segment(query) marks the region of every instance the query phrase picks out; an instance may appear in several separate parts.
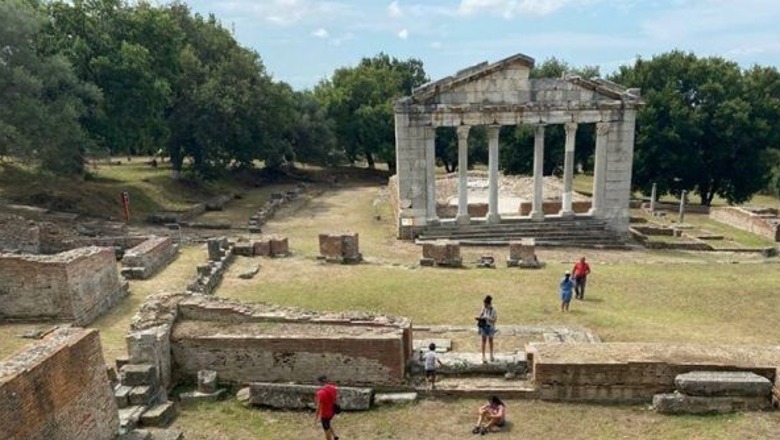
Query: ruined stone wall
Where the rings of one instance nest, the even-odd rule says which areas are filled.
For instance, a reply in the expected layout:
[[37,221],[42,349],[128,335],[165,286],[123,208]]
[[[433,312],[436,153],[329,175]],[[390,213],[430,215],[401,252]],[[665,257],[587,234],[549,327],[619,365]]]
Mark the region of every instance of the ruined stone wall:
[[7,216],[0,216],[0,251],[20,251],[26,253],[36,253],[40,252],[40,231],[36,223],[19,216],[9,215]]
[[649,403],[655,394],[673,392],[675,388],[674,380],[677,375],[693,371],[750,371],[774,381],[780,361],[780,346],[773,347],[684,345],[641,343],[604,343],[600,344],[531,344],[527,349],[533,361],[533,380],[540,392],[540,399],[551,400],[614,403]]
[[123,269],[123,275],[129,278],[138,279],[145,279],[150,277],[170,263],[175,257],[177,253],[177,249],[170,237],[151,237],[127,251],[122,258],[122,265],[127,269]]
[[737,207],[712,208],[708,217],[712,219],[738,229],[744,230],[769,239],[776,242],[780,241],[780,219],[775,212],[774,214],[770,213],[763,214],[755,213],[745,209]]
[[27,320],[50,319],[73,321],[80,325],[86,325],[111,307],[127,294],[127,283],[119,280],[114,251],[110,248],[88,247],[53,255],[24,255],[0,254],[0,320]]
[[403,382],[407,360],[411,352],[411,322],[405,319],[357,312],[345,313],[316,313],[262,304],[246,303],[216,298],[193,295],[178,303],[178,317],[171,333],[171,350],[175,377],[192,380],[200,369],[216,370],[221,379],[238,383],[252,381],[289,381],[311,383],[318,374],[326,373],[333,380],[346,384],[398,384]]
[[34,346],[0,363],[0,438],[7,440],[108,440],[115,437],[119,429],[118,410],[107,375],[97,330],[69,328],[56,331]]

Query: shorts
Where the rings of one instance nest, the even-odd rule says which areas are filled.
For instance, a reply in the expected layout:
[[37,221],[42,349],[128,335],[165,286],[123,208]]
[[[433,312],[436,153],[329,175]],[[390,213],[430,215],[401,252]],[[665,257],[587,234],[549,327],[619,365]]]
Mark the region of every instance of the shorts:
[[323,428],[323,430],[328,431],[330,428],[331,430],[331,422],[332,418],[326,418],[328,419],[322,418],[321,419],[321,424]]
[[570,292],[566,294],[561,293],[561,298],[562,302],[570,302],[572,298],[572,293]]
[[492,337],[496,334],[496,330],[494,326],[487,326],[485,327],[478,327],[479,334],[482,336],[488,337]]
[[435,378],[436,376],[436,370],[427,370],[426,368],[425,373],[426,378]]

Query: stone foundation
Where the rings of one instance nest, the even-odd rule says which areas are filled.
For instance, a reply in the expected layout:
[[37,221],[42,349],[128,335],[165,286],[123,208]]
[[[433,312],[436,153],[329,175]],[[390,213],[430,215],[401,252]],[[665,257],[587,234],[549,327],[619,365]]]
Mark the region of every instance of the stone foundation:
[[540,398],[547,400],[574,401],[608,403],[649,403],[655,394],[670,393],[676,390],[675,379],[679,374],[695,371],[738,371],[751,372],[774,381],[780,364],[780,346],[677,345],[654,343],[634,343],[568,344],[530,343],[526,348],[532,360],[533,381],[540,391]]
[[543,265],[538,259],[535,253],[535,239],[530,238],[528,239],[522,239],[518,241],[510,241],[509,246],[509,255],[507,259],[507,267],[539,268],[543,266]]
[[122,259],[123,268],[122,273],[126,278],[135,279],[147,279],[166,266],[176,257],[178,250],[170,237],[151,237],[140,244],[126,251]]
[[357,233],[347,233],[343,234],[319,234],[319,240],[320,258],[328,262],[345,263],[357,263],[362,261],[362,256],[359,251],[359,237]]
[[97,330],[68,328],[55,331],[37,344],[0,363],[0,438],[7,440],[109,440],[114,438],[119,430],[118,412],[107,374]]
[[[319,385],[307,385],[260,383],[250,383],[249,402],[253,405],[281,409],[317,409],[314,397]],[[369,388],[362,388],[344,387],[338,386],[338,403],[344,411],[365,411],[370,409],[372,403],[373,391]]]
[[424,242],[422,251],[423,257],[419,263],[424,266],[433,266],[458,267],[462,266],[462,258],[460,254],[460,244],[456,241],[442,240],[438,240],[434,242]]
[[55,320],[72,321],[79,325],[87,325],[114,305],[128,293],[127,282],[121,281],[117,270],[115,253],[112,248],[87,247],[73,250],[50,256],[38,255],[26,255],[0,254],[0,320]]
[[737,207],[726,207],[722,208],[713,208],[708,216],[712,219],[728,225],[732,227],[750,232],[776,242],[780,241],[780,220],[777,209],[753,209],[753,210]]

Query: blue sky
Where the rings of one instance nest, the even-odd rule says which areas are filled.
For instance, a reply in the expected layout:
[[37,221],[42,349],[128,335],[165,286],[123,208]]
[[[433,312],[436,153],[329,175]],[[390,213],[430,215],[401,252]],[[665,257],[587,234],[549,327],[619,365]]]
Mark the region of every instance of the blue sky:
[[295,89],[310,88],[338,67],[355,65],[362,57],[384,52],[399,58],[421,58],[431,79],[437,79],[480,61],[494,61],[518,53],[526,54],[539,62],[554,56],[575,66],[598,65],[605,74],[641,55],[644,59],[676,48],[701,55],[718,55],[747,66],[758,64],[780,67],[780,0],[396,0],[188,0],[194,11],[204,14],[214,13],[226,27],[232,28],[240,43],[259,52],[269,72],[277,79],[289,82]]

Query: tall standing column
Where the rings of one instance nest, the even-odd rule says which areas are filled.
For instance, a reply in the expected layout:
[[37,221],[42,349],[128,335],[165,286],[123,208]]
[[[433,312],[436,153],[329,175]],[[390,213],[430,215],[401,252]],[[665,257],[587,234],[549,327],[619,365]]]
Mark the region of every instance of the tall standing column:
[[458,203],[458,213],[455,221],[460,224],[466,224],[470,222],[470,218],[468,212],[468,140],[469,132],[471,127],[467,125],[462,125],[457,127],[458,145],[458,174],[459,178]]
[[560,213],[562,217],[572,217],[574,214],[572,207],[573,185],[575,144],[577,125],[576,123],[565,123],[565,130],[566,136],[565,147],[564,170],[564,188],[562,196],[562,208]]
[[604,193],[606,189],[606,179],[607,149],[608,139],[611,124],[606,122],[601,122],[596,124],[597,128],[597,134],[595,152],[593,190],[591,211],[591,215],[600,215],[603,208]]
[[545,124],[539,124],[535,126],[534,153],[534,182],[533,186],[534,190],[532,206],[532,210],[530,214],[533,220],[544,220],[543,201],[543,175],[544,153],[544,140]]
[[500,125],[493,125],[488,127],[489,166],[489,207],[486,222],[491,224],[500,223],[500,217],[498,209],[498,189],[499,184],[498,180],[499,144]]
[[426,172],[426,198],[427,224],[437,224],[439,221],[436,209],[436,186],[435,165],[436,161],[435,156],[435,139],[436,127],[425,127],[425,150]]

